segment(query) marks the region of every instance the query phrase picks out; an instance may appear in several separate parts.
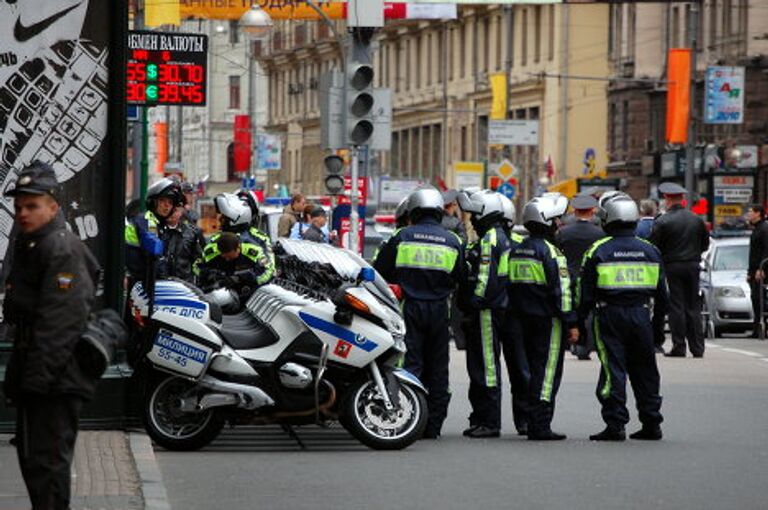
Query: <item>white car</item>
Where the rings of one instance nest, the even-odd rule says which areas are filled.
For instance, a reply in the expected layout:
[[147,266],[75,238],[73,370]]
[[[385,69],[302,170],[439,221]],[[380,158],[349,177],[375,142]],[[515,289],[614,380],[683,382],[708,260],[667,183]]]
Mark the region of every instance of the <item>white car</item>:
[[712,238],[709,250],[702,255],[702,268],[700,278],[700,286],[704,300],[703,304],[709,312],[713,336],[718,337],[724,331],[742,331],[751,330],[753,323],[753,314],[750,287],[746,280],[749,254],[749,237],[744,237]]

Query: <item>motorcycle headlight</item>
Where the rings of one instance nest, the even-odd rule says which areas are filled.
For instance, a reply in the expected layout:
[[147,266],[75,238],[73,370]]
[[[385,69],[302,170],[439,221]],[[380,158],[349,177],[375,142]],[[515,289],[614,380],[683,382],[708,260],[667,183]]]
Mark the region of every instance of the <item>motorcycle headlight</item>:
[[722,287],[717,287],[715,290],[715,296],[725,298],[740,298],[745,297],[745,292],[740,287],[734,286],[726,286]]

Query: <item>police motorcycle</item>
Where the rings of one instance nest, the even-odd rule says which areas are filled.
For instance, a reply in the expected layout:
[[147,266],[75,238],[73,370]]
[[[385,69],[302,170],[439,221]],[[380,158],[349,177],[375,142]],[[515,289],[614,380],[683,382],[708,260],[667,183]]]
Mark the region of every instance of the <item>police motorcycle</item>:
[[[405,327],[396,298],[386,283],[362,258],[349,251],[306,241],[281,239],[275,247],[279,275],[272,282],[257,289],[241,308],[236,302],[237,294],[220,288],[207,295],[188,283],[177,280],[148,281],[146,290],[140,281],[133,286],[128,304],[139,328],[145,378],[144,425],[152,440],[169,450],[196,450],[206,445],[216,437],[225,425],[280,424],[291,434],[293,425],[324,424],[337,420],[358,440],[372,449],[403,449],[421,437],[427,422],[426,389],[415,376],[395,366],[405,352]],[[229,310],[242,310],[234,314],[222,313],[222,305]]]

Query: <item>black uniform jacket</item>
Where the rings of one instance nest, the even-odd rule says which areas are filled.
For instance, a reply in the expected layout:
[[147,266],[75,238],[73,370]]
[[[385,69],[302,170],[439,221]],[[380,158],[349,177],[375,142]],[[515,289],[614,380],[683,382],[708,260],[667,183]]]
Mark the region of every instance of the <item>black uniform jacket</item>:
[[578,275],[582,260],[584,255],[593,243],[605,236],[604,230],[590,221],[578,220],[561,228],[556,235],[556,243],[566,257],[568,267],[571,277],[575,279]]
[[768,222],[762,220],[756,224],[750,238],[748,276],[752,278],[756,270],[760,268],[760,264],[764,259],[768,258]]
[[95,380],[82,372],[72,353],[85,327],[93,302],[99,275],[99,266],[94,256],[76,235],[66,229],[64,219],[60,216],[32,234],[20,233],[15,241],[13,265],[7,282],[4,309],[5,320],[16,326],[12,355],[6,374],[4,389],[6,396],[14,400],[25,394],[52,396],[61,395],[78,395],[87,399],[93,395]]
[[684,209],[681,205],[674,205],[664,214],[657,219],[652,230],[650,240],[660,251],[665,264],[673,262],[699,262],[702,253],[708,249],[709,243],[709,235],[703,220],[693,213]]

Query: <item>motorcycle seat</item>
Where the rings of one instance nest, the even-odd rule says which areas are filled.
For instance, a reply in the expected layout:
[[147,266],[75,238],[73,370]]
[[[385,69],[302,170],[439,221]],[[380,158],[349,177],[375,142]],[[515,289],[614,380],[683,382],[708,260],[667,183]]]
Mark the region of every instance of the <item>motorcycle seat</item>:
[[265,347],[276,343],[279,339],[271,328],[257,319],[246,310],[233,315],[223,315],[222,319],[222,323],[219,331],[226,343],[235,350],[255,349]]

